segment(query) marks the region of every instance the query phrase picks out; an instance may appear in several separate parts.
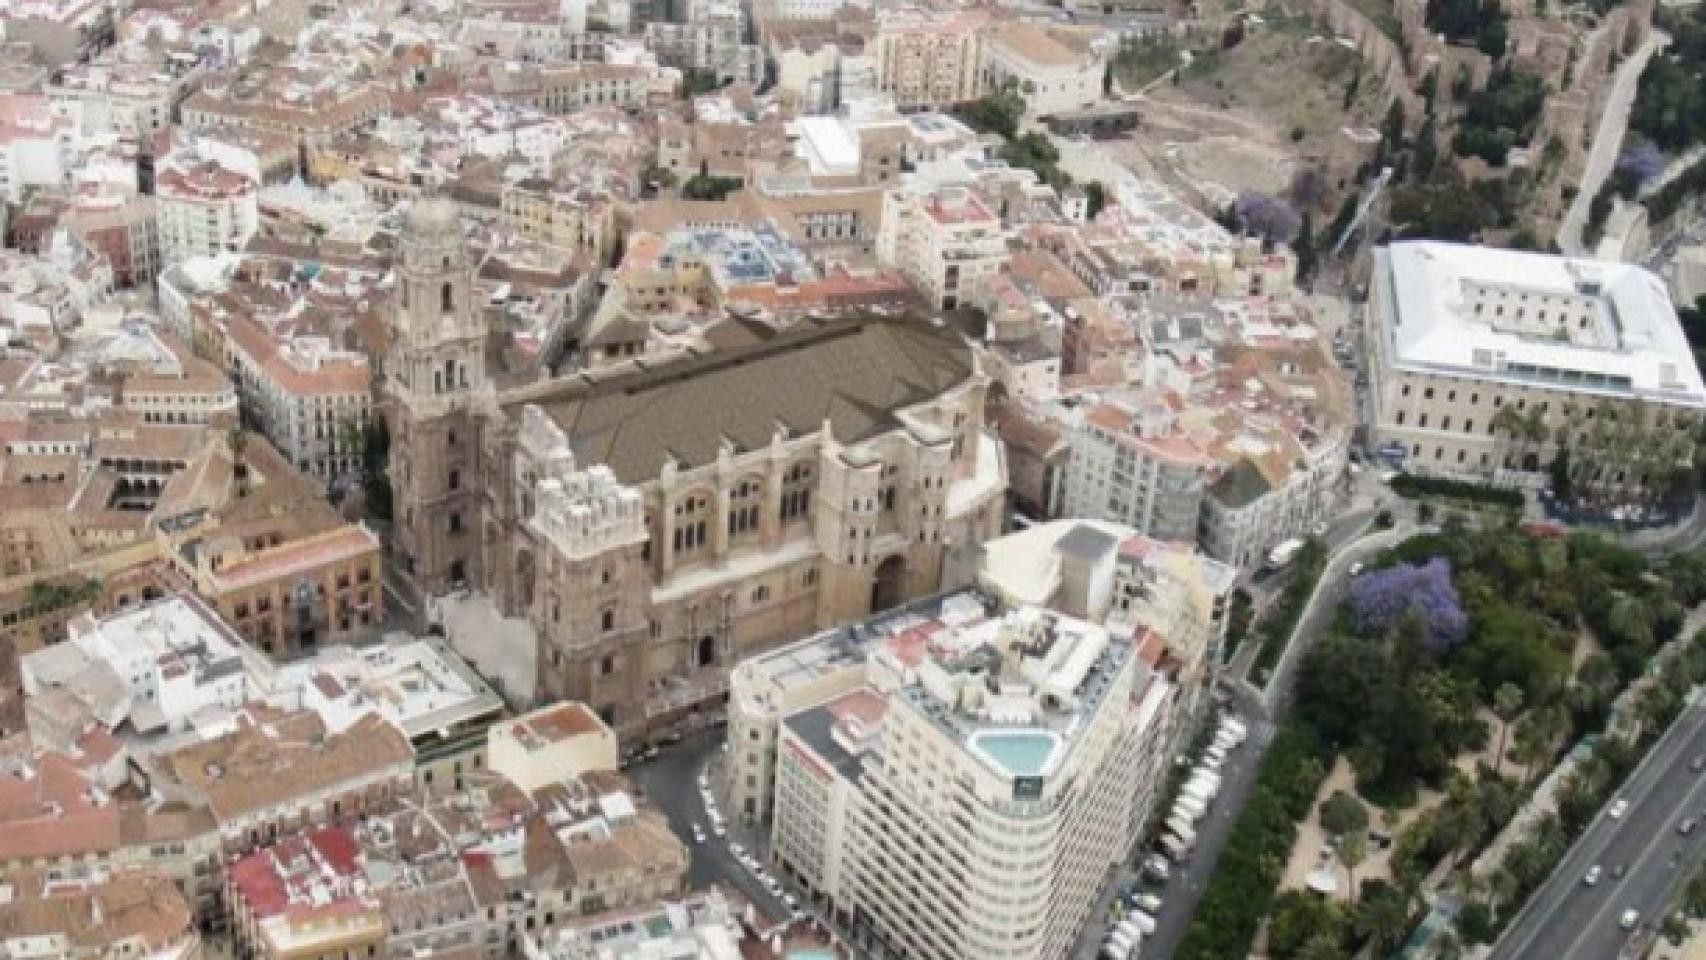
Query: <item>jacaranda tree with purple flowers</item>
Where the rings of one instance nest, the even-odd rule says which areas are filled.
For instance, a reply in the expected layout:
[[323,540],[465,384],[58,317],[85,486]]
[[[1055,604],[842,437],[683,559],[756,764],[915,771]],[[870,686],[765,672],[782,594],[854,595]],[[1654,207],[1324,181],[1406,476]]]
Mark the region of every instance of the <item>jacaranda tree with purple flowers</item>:
[[1369,634],[1385,634],[1412,612],[1420,617],[1425,627],[1425,641],[1430,653],[1440,656],[1466,639],[1469,624],[1453,582],[1451,564],[1442,556],[1437,556],[1422,564],[1401,564],[1364,574],[1354,579],[1350,585],[1349,602],[1352,618],[1359,630]]

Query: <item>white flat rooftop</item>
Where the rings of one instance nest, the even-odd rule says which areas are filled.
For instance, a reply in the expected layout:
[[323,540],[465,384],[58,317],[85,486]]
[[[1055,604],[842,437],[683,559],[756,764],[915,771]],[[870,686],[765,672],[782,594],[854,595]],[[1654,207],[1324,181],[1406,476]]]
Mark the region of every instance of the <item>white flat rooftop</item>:
[[814,175],[827,176],[851,175],[858,173],[860,158],[859,143],[838,117],[830,115],[809,115],[797,118],[793,123],[799,135],[798,152],[807,160]]
[[1403,242],[1377,251],[1376,271],[1387,271],[1389,290],[1378,282],[1372,287],[1390,301],[1380,305],[1388,320],[1382,334],[1389,348],[1389,362],[1400,369],[1527,383],[1549,388],[1640,399],[1692,407],[1706,407],[1706,389],[1662,279],[1638,265],[1436,242]]

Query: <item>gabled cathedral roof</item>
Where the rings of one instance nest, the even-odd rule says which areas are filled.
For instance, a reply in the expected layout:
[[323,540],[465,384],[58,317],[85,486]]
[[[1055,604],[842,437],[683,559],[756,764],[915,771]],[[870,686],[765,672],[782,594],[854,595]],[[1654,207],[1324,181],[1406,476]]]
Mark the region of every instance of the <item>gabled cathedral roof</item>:
[[971,347],[957,331],[915,318],[866,317],[805,321],[778,333],[756,325],[746,326],[746,343],[729,343],[713,353],[647,365],[646,360],[618,373],[578,374],[507,398],[510,416],[519,416],[522,402],[538,404],[563,428],[580,464],[606,463],[623,482],[637,484],[653,480],[670,458],[683,470],[714,462],[726,438],[742,451],[767,447],[780,423],[795,437],[819,432],[827,418],[838,442],[854,443],[895,429],[895,412],[931,399],[966,380],[976,369]]

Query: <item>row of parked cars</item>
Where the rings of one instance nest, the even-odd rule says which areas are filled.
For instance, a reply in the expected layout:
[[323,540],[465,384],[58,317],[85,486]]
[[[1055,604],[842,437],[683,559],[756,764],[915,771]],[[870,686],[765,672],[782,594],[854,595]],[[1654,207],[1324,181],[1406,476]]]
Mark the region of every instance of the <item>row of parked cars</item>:
[[[786,890],[775,876],[769,872],[758,858],[747,851],[741,844],[732,841],[727,844],[730,855],[773,897],[785,904],[790,913],[790,918],[796,922],[808,919],[808,915],[803,911],[797,898]],[[727,832],[726,823],[719,809],[710,786],[708,774],[702,772],[698,778],[698,786],[712,835],[720,839],[725,838]],[[700,824],[696,823],[691,826],[695,845],[707,842],[706,829]]]
[[[1219,720],[1213,737],[1175,799],[1158,842],[1159,851],[1146,856],[1140,864],[1142,878],[1156,884],[1163,884],[1170,878],[1172,867],[1188,859],[1196,843],[1196,826],[1207,813],[1221,787],[1221,769],[1228,758],[1249,736],[1244,721],[1229,712]],[[1142,939],[1155,931],[1162,902],[1160,895],[1131,886],[1122,891],[1116,922],[1109,928],[1100,952],[1101,960],[1131,960],[1139,955]]]
[[1213,738],[1174,801],[1159,842],[1160,850],[1174,863],[1183,862],[1193,852],[1196,841],[1196,826],[1206,814],[1218,794],[1221,784],[1221,769],[1229,755],[1240,747],[1248,737],[1247,727],[1241,719],[1229,714],[1220,720]]

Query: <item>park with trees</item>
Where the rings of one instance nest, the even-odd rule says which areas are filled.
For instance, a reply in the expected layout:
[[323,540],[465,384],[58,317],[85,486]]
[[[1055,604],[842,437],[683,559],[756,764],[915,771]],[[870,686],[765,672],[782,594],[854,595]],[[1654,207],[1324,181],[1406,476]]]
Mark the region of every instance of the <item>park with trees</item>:
[[[1398,946],[1421,919],[1426,885],[1451,885],[1466,905],[1454,936],[1465,942],[1489,941],[1545,876],[1650,740],[1674,719],[1688,686],[1706,678],[1706,630],[1682,645],[1663,671],[1648,675],[1656,651],[1680,635],[1687,611],[1706,600],[1706,555],[1687,552],[1655,561],[1590,533],[1555,536],[1528,531],[1503,514],[1487,513],[1474,526],[1460,514],[1447,517],[1438,532],[1415,536],[1386,552],[1352,581],[1332,623],[1305,653],[1298,673],[1295,706],[1282,722],[1177,955],[1190,960],[1247,955],[1260,935],[1270,958],[1319,960],[1355,956],[1370,946],[1381,956]],[[1510,821],[1562,752],[1594,732],[1603,735],[1562,785],[1559,805],[1486,871],[1468,868]],[[1350,881],[1343,896],[1326,896],[1282,882],[1304,826],[1327,838]],[[1635,684],[1635,724],[1626,736],[1608,734],[1614,699]],[[1375,819],[1383,825],[1378,853],[1370,845]]]

